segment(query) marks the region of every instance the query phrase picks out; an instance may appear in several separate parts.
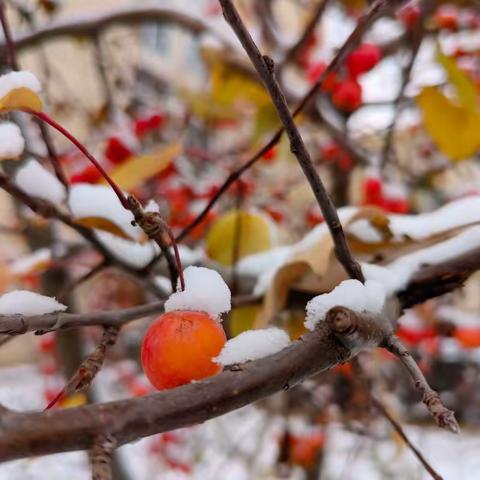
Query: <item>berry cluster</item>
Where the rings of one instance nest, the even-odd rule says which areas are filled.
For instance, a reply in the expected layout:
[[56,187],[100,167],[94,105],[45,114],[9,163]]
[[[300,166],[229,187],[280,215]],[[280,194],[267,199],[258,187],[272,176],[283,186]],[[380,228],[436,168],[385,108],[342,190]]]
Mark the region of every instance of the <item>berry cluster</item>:
[[[332,102],[338,110],[348,114],[354,111],[360,107],[362,103],[362,88],[359,82],[359,77],[373,69],[380,61],[382,57],[381,49],[377,45],[369,43],[364,43],[348,55],[345,61],[345,65],[341,72],[328,75],[322,86],[322,90],[329,93]],[[325,62],[307,63],[306,72],[307,78],[310,83],[316,83],[327,68]]]

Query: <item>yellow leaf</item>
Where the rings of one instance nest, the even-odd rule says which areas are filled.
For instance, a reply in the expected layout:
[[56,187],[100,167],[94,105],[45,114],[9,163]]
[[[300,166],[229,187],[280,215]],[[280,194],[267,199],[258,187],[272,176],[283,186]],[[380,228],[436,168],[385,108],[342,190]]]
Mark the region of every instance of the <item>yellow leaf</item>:
[[3,112],[11,110],[30,109],[36,111],[42,111],[42,102],[38,95],[33,91],[25,87],[12,89],[4,96],[0,100],[0,112]]
[[211,67],[211,89],[213,101],[221,105],[230,106],[242,101],[258,106],[271,105],[271,100],[262,84],[255,80],[246,73],[234,69],[225,63],[216,60]]
[[268,250],[272,247],[272,224],[263,215],[244,211],[233,210],[221,216],[212,226],[208,233],[206,241],[206,250],[209,257],[214,260],[224,265],[232,265],[235,253],[235,241],[238,231],[240,232],[238,240],[238,258]]
[[124,232],[120,227],[110,220],[106,218],[100,217],[85,217],[76,219],[76,223],[86,227],[100,230],[105,231],[117,236],[125,239],[132,240],[131,236]]
[[440,51],[437,55],[438,61],[446,71],[450,82],[456,89],[460,106],[475,113],[478,108],[478,99],[475,86],[468,76],[458,67],[454,59],[443,54]]
[[86,404],[87,403],[87,399],[85,394],[83,393],[75,393],[59,400],[59,406],[63,408],[71,408],[81,406]]
[[480,146],[480,113],[455,104],[440,91],[434,87],[427,87],[418,95],[416,100],[423,114],[424,124],[426,129],[441,152],[448,156],[453,160],[461,160],[474,154]]
[[[182,146],[179,144],[173,144],[149,154],[134,156],[124,163],[119,166],[109,173],[110,177],[124,190],[129,190],[134,189],[153,176],[165,169],[182,151]],[[104,179],[100,183],[107,183]]]
[[238,307],[233,309],[230,315],[229,322],[230,331],[232,336],[234,337],[245,331],[253,328],[254,322],[257,315],[261,309],[261,305],[245,305],[247,306]]

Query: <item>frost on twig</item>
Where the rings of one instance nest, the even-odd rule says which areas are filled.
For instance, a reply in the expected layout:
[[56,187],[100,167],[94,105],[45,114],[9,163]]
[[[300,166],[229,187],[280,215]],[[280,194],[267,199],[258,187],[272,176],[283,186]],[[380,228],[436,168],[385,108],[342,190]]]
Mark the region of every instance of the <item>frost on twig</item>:
[[420,393],[422,397],[422,401],[425,405],[439,427],[446,429],[454,433],[459,433],[460,429],[455,417],[454,412],[446,408],[441,401],[438,393],[431,388],[422,372],[410,353],[395,335],[391,334],[385,340],[384,347],[396,356],[403,364],[406,367],[414,382],[415,387]]
[[99,435],[95,440],[92,447],[89,452],[92,471],[92,480],[112,480],[112,470],[111,466],[113,453],[117,443],[113,436],[107,435]]
[[46,408],[47,410],[54,406],[62,397],[87,390],[99,371],[103,365],[107,349],[113,345],[117,339],[120,327],[114,326],[105,327],[101,340],[93,352],[85,358],[77,370],[62,390],[49,404]]

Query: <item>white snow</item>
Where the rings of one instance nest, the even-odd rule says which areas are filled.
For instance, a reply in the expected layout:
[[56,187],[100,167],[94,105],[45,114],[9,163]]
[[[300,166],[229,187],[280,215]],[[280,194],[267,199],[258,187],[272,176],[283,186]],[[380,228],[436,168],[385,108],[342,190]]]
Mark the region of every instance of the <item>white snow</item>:
[[[455,200],[432,212],[413,215],[404,215],[394,214],[388,215],[389,222],[388,226],[393,236],[393,241],[400,241],[404,239],[421,240],[444,232],[475,223],[480,222],[480,196],[472,196]],[[367,243],[377,243],[385,239],[382,234],[366,219],[359,219],[348,226],[347,231],[359,239]],[[400,197],[402,193],[397,189],[389,191],[391,197],[396,195]]]
[[219,355],[214,361],[225,366],[263,358],[276,353],[289,345],[290,339],[288,335],[285,331],[275,327],[256,330],[248,330],[227,341]]
[[[330,234],[326,222],[318,225],[303,237],[300,241],[293,245],[277,247],[268,251],[246,257],[237,264],[237,271],[243,274],[258,276],[256,284],[254,288],[254,294],[259,295],[264,294],[268,289],[278,269],[293,259],[298,254],[314,247],[317,242],[323,237]],[[347,222],[358,212],[358,207],[344,207],[337,210],[340,221],[343,224]]]
[[78,183],[71,187],[68,201],[69,207],[74,217],[78,219],[80,218],[97,217],[108,219],[114,223],[133,239],[139,240],[143,235],[142,230],[138,227],[131,224],[134,218],[131,212],[123,207],[115,193],[109,186]]
[[160,212],[160,208],[158,204],[154,199],[150,199],[146,205],[145,204],[144,211],[147,213],[158,213]]
[[219,273],[214,270],[203,267],[189,266],[184,270],[185,290],[181,292],[177,286],[178,291],[172,294],[165,303],[165,311],[168,312],[176,310],[188,310],[205,311],[213,318],[221,320],[220,315],[231,310],[231,293],[229,288]]
[[64,185],[60,182],[56,176],[46,169],[38,162],[31,158],[25,165],[18,169],[15,175],[15,182],[20,189],[31,196],[37,197],[50,202],[54,204],[58,204],[64,201],[67,195]]
[[470,196],[449,203],[433,212],[415,215],[389,215],[389,225],[392,232],[396,238],[407,237],[416,240],[423,239],[436,234],[473,223],[480,222],[480,196]]
[[55,298],[42,295],[34,292],[23,290],[17,290],[5,294],[0,297],[0,315],[10,315],[14,314],[31,315],[40,315],[55,312],[64,311],[68,308],[66,306],[58,302]]
[[120,260],[133,267],[140,269],[144,267],[158,254],[160,250],[154,242],[150,241],[142,243],[131,241],[105,231],[96,230],[95,234],[98,239],[109,251],[113,255]]
[[475,248],[480,247],[480,226],[476,226],[467,229],[455,237],[399,258],[393,262],[385,266],[381,266],[372,264],[362,263],[362,270],[366,278],[380,282],[388,295],[392,294],[403,289],[407,284],[412,276],[424,265],[434,265],[465,253]]
[[17,125],[11,122],[4,122],[0,124],[0,160],[7,159],[14,159],[19,157],[23,151],[25,146],[25,142],[20,129]]
[[0,76],[0,98],[2,98],[8,94],[12,91],[19,88],[26,88],[36,93],[40,93],[41,89],[40,83],[37,78],[34,74],[28,71],[14,71]]
[[336,306],[343,306],[358,312],[368,312],[378,314],[382,311],[386,298],[386,293],[382,284],[377,281],[368,280],[363,284],[357,280],[350,279],[342,282],[329,293],[322,294],[315,297],[306,304],[306,319],[305,324],[306,328],[313,330],[318,321],[324,320],[326,313],[332,308]]
[[23,275],[28,273],[35,269],[39,265],[45,264],[50,262],[52,257],[52,251],[48,248],[42,248],[35,251],[28,255],[23,256],[14,262],[9,266],[11,272],[15,275]]

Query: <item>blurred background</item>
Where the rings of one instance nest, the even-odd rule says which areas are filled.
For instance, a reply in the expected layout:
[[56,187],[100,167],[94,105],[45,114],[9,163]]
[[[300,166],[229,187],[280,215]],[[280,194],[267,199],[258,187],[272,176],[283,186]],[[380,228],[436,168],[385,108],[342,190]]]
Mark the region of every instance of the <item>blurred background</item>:
[[[145,202],[153,198],[176,235],[182,234],[217,194],[224,181],[265,144],[280,125],[269,97],[222,15],[217,0],[136,1],[106,0],[5,0],[21,68],[34,72],[42,83],[43,109],[82,140],[121,187]],[[406,215],[430,212],[450,201],[480,194],[479,148],[480,144],[480,8],[475,2],[431,1],[395,6],[373,24],[360,45],[336,74],[330,75],[313,103],[297,117],[302,136],[337,207],[373,208],[382,215]],[[372,406],[348,362],[285,392],[202,425],[151,437],[118,449],[115,480],[193,479],[212,480],[269,479],[425,479],[430,477],[385,420]],[[480,478],[480,295],[480,276],[475,273],[462,289],[407,311],[401,319],[398,334],[411,349],[433,388],[439,390],[445,403],[456,412],[463,431],[458,437],[435,428],[398,362],[381,350],[360,355],[362,364],[373,377],[391,414],[403,424],[412,441],[445,479],[472,480]],[[171,291],[164,262],[152,263],[158,252],[150,242],[138,242],[121,235],[111,221],[100,225],[89,217],[76,219],[93,230],[114,260],[105,264],[101,255],[63,224],[42,219],[0,190],[0,286],[2,293],[16,288],[33,290],[57,297],[73,311],[109,310],[137,305],[167,296]],[[180,242],[183,263],[212,265],[228,280],[233,293],[250,293],[261,271],[242,259],[294,243],[324,220],[285,137],[229,188],[199,224]],[[369,6],[362,0],[236,0],[236,4],[256,42],[276,61],[278,78],[293,108],[320,76]],[[2,337],[0,352],[0,403],[18,410],[43,409],[57,394],[85,356],[99,342],[100,330],[94,327],[35,336]],[[88,393],[76,393],[61,400],[60,408],[147,394],[152,390],[139,365],[139,349],[148,318],[127,324]],[[87,454],[77,452],[0,463],[0,480],[86,480],[90,475]],[[66,140],[51,131],[52,141],[71,184],[102,184],[100,174]],[[19,124],[28,144],[21,160],[4,162],[5,169],[12,172],[31,157],[43,164],[48,153],[36,124],[24,115],[11,114],[9,119]],[[296,338],[303,333],[304,290],[294,288],[291,303],[272,320]],[[229,336],[273,321],[262,315],[261,304],[235,308],[225,323]],[[382,262],[397,256],[383,244],[381,248],[356,244],[356,254]],[[465,105],[466,91],[478,102]],[[3,39],[0,58],[6,59]]]

